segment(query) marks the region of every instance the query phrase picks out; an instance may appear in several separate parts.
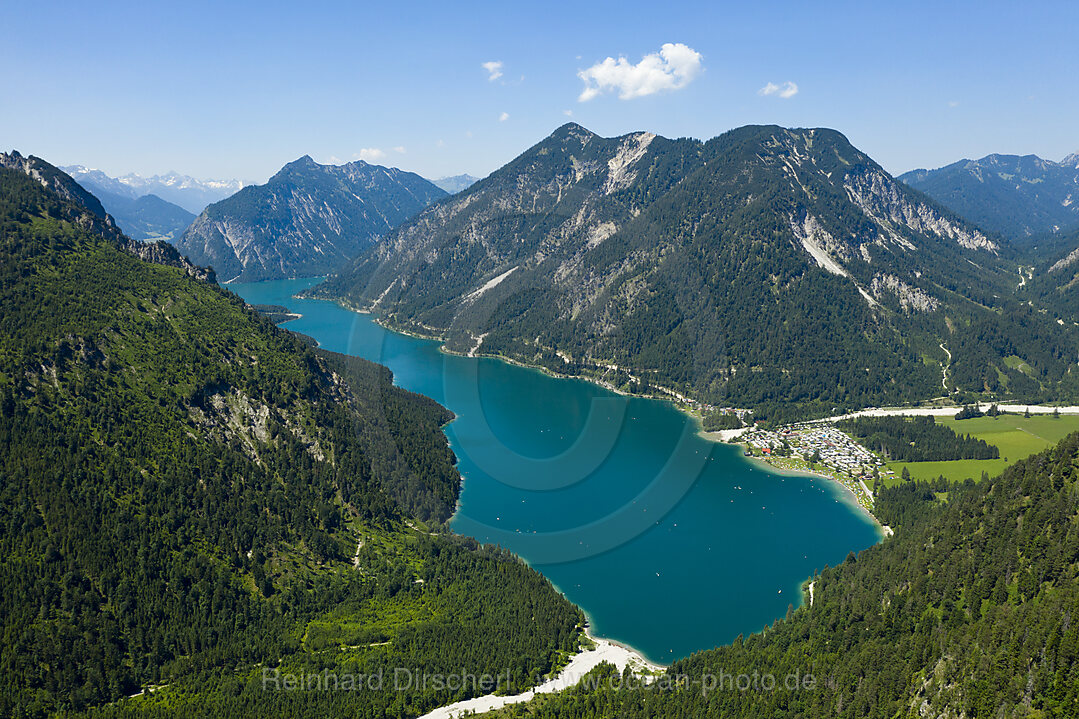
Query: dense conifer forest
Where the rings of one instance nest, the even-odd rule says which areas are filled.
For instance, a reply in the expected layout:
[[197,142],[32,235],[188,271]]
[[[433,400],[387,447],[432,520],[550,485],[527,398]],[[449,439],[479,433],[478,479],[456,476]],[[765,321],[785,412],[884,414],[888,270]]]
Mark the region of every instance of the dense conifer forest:
[[936,424],[932,416],[908,418],[900,417],[863,417],[836,423],[840,428],[858,438],[861,444],[881,454],[891,461],[915,462],[920,461],[941,461],[967,459],[996,459],[1000,457],[999,449],[980,439],[958,434],[948,427]]
[[[503,687],[524,689],[576,647],[582,616],[544,578],[507,553],[446,534],[441,523],[452,513],[460,481],[441,426],[452,416],[435,402],[393,387],[390,371],[369,362],[318,352],[223,290],[174,268],[145,262],[123,248],[122,240],[94,210],[51,192],[22,171],[0,168],[0,577],[0,716],[90,712],[191,716],[412,713],[454,700],[480,688],[337,693],[262,691],[261,668],[371,670],[401,666],[434,672],[505,672]],[[142,699],[120,699],[154,687],[164,687]]]

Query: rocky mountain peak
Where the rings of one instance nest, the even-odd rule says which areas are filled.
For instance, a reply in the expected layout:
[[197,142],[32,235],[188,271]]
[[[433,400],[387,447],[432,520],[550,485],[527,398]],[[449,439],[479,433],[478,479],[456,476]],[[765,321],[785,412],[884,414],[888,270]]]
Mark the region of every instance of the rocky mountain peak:
[[174,247],[163,241],[153,242],[143,242],[131,239],[122,233],[112,217],[106,212],[98,199],[66,173],[42,159],[32,156],[25,157],[16,151],[9,153],[0,153],[0,166],[23,172],[36,180],[63,200],[78,208],[69,218],[79,225],[116,243],[120,248],[149,262],[179,268],[195,278],[210,282],[217,282],[213,270],[197,266],[181,255]]
[[269,182],[279,181],[294,175],[309,173],[325,167],[315,162],[309,154],[305,154],[299,158],[284,165],[270,178]]
[[32,177],[65,200],[72,202],[86,209],[109,228],[115,228],[115,224],[98,199],[83,188],[67,174],[45,161],[32,155],[23,157],[17,150],[10,153],[0,153],[0,166],[7,167],[21,171]]
[[549,136],[548,141],[566,145],[577,145],[586,146],[591,140],[601,137],[579,124],[574,122],[569,122],[559,127]]
[[266,184],[249,186],[232,196],[207,207],[175,244],[198,262],[214,265],[224,279],[247,281],[320,275],[338,270],[388,230],[447,194],[416,174],[358,161],[340,165],[322,165],[305,155],[283,166]]
[[[696,391],[716,391],[752,404],[786,383],[838,402],[835,387],[857,386],[878,399],[893,393],[927,394],[940,391],[940,369],[930,371],[914,346],[903,350],[898,328],[914,323],[925,346],[936,347],[949,336],[945,318],[958,312],[994,319],[988,308],[1014,286],[1014,271],[996,239],[897,181],[838,132],[821,128],[741,127],[708,141],[666,139],[644,131],[606,139],[570,122],[473,187],[431,207],[395,229],[312,295],[344,299],[383,315],[393,324],[442,333],[450,349],[488,352],[533,362],[546,357],[556,369],[568,362],[632,368],[658,384]],[[890,368],[877,378],[844,370],[839,384],[822,380],[840,366],[864,367],[866,356],[885,358]],[[802,340],[786,342],[794,315],[806,332]],[[970,353],[970,372],[999,377]],[[783,357],[760,348],[784,347]]]

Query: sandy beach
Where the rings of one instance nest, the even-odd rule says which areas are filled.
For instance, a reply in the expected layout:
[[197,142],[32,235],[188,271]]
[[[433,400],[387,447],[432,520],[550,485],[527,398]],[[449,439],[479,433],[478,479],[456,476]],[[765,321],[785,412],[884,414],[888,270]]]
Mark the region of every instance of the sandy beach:
[[613,664],[620,673],[628,666],[638,674],[664,671],[664,667],[649,662],[637,651],[607,639],[592,637],[589,633],[589,637],[595,644],[595,648],[579,652],[557,676],[530,690],[517,695],[499,696],[492,694],[459,702],[439,708],[425,715],[419,719],[454,719],[468,713],[483,713],[510,705],[529,701],[537,695],[562,691],[575,685],[585,675],[603,662]]
[[720,430],[716,431],[707,431],[701,430],[700,435],[710,440],[725,443],[734,443],[743,434],[753,429],[752,425],[740,428]]

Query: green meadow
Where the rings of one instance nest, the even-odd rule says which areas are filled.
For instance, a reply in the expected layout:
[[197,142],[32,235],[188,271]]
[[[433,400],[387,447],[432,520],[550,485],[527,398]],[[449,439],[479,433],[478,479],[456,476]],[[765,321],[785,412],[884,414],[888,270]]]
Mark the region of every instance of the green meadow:
[[995,417],[982,417],[956,421],[951,418],[936,418],[938,423],[949,427],[959,434],[968,434],[998,447],[1000,451],[1000,458],[989,460],[966,460],[923,462],[889,462],[888,467],[896,474],[882,480],[887,484],[900,483],[902,471],[906,467],[913,479],[931,479],[942,475],[953,481],[961,481],[970,478],[979,480],[983,471],[993,477],[1011,464],[1054,444],[1072,432],[1079,431],[1079,416],[1069,415],[1054,417],[1050,415],[1037,415],[1029,417],[1008,414]]

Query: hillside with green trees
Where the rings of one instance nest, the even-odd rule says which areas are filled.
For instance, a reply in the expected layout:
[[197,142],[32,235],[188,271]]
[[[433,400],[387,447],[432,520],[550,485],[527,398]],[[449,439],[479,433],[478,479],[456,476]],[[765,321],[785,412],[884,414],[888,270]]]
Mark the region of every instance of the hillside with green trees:
[[317,352],[225,290],[178,267],[149,263],[132,253],[100,206],[56,191],[75,183],[45,162],[13,155],[9,167],[0,167],[0,449],[0,715],[295,716],[413,715],[485,689],[424,687],[366,692],[264,691],[263,672],[388,672],[399,666],[437,674],[468,670],[502,676],[502,689],[523,690],[576,647],[583,616],[540,575],[504,551],[449,534],[442,523],[453,511],[460,481],[441,426],[452,417],[441,405],[394,387],[389,370],[362,360]]
[[136,240],[171,240],[179,237],[182,233],[194,220],[196,216],[180,207],[151,194],[131,199],[121,195],[90,189],[98,197],[124,233]]
[[1079,432],[1057,445],[1010,468],[993,480],[960,484],[912,482],[881,490],[875,506],[881,520],[895,528],[895,536],[813,576],[813,602],[796,609],[760,633],[674,663],[655,684],[643,688],[599,672],[575,690],[503,711],[500,716],[547,718],[634,717],[837,717],[855,719],[907,717],[1075,717],[1079,712],[1079,533]]
[[392,326],[443,338],[450,349],[500,355],[570,375],[596,376],[637,392],[658,385],[719,406],[752,407],[757,418],[788,420],[847,409],[913,402],[963,390],[979,396],[1045,401],[1079,397],[1079,330],[1016,298],[1015,250],[893,178],[834,130],[748,126],[706,141],[665,139],[646,132],[606,139],[570,123],[483,180],[419,214],[310,294],[368,309]]
[[1059,319],[1067,324],[1076,322],[1076,309],[1079,305],[1079,228],[1070,232],[1043,236],[1027,252],[1029,264],[1025,270],[1027,277],[1021,289],[1022,295],[1029,297],[1030,301],[1050,308]]
[[997,459],[1000,455],[999,449],[981,440],[965,434],[961,436],[947,426],[938,424],[932,416],[919,417],[862,417],[836,423],[839,428],[859,439],[861,444],[879,453],[889,461],[916,462],[973,459]]

